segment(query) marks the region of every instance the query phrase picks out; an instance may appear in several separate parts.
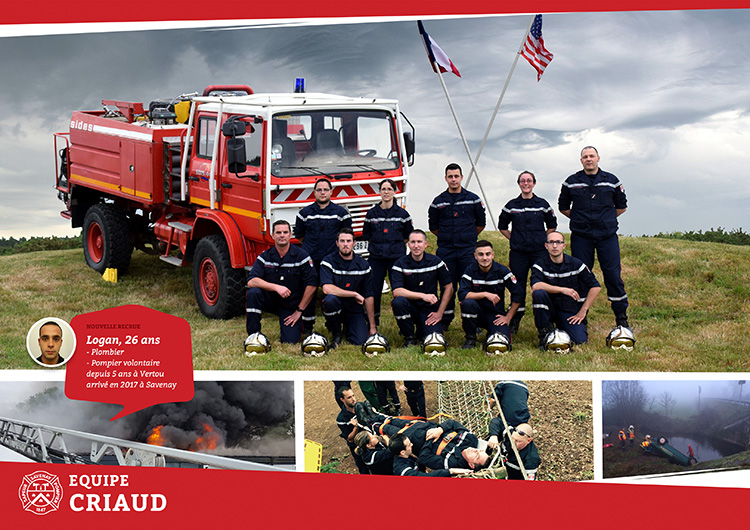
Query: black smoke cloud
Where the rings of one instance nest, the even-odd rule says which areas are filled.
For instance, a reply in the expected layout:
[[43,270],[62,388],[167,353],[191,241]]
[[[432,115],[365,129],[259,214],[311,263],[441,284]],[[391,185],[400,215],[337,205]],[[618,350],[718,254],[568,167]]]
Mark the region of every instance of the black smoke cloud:
[[121,410],[118,405],[70,400],[64,396],[63,383],[14,383],[8,382],[0,384],[1,391],[26,396],[9,411],[0,411],[0,415],[35,423],[93,433],[145,443],[156,427],[163,425],[161,433],[166,440],[165,446],[194,450],[198,448],[196,441],[205,434],[207,424],[219,441],[216,453],[224,453],[273,456],[294,454],[294,417],[293,382],[256,382],[233,381],[225,382],[195,382],[195,396],[188,402],[159,404],[113,421],[109,420]]

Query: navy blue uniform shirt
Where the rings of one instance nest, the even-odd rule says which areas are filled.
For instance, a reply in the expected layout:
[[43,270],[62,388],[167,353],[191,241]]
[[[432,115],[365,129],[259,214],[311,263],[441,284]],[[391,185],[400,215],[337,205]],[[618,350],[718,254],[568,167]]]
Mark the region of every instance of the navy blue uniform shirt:
[[535,195],[529,199],[525,199],[520,195],[506,204],[499,217],[498,230],[507,230],[512,222],[512,228],[510,242],[510,248],[515,251],[524,252],[536,252],[545,249],[544,245],[546,241],[547,229],[556,229],[557,221],[553,210],[546,200]]
[[570,228],[571,232],[593,239],[605,238],[616,234],[618,227],[617,214],[616,209],[627,209],[627,200],[622,184],[616,176],[600,169],[595,175],[588,175],[582,170],[568,177],[563,183],[558,202],[558,210],[570,210]]
[[591,288],[600,286],[594,275],[582,261],[563,253],[563,263],[558,264],[553,262],[548,255],[535,263],[531,270],[531,285],[541,282],[560,287],[571,288],[577,291],[580,298],[578,301],[564,294],[549,294],[556,308],[565,312],[577,313],[585,300]]
[[[411,255],[404,256],[395,263],[392,270],[391,283],[391,289],[404,288],[410,291],[436,295],[439,299],[438,285],[443,287],[452,282],[452,278],[445,263],[435,255],[424,253],[421,261],[415,261]],[[415,301],[421,304],[425,302]]]
[[[372,275],[372,271],[367,261],[363,258],[355,254],[352,260],[346,260],[342,258],[337,250],[325,257],[321,263],[320,270],[320,285],[331,284],[342,289],[356,292],[366,298],[373,296]],[[362,305],[355,304],[362,310]]]
[[292,292],[288,298],[282,298],[276,293],[269,293],[278,297],[279,306],[285,309],[296,309],[302,299],[305,287],[310,285],[318,286],[317,276],[311,259],[307,252],[291,244],[288,251],[282,259],[275,246],[261,253],[256,260],[248,276],[248,280],[255,278],[259,278],[268,282],[285,286]]
[[303,239],[302,248],[308,252],[314,261],[319,262],[327,255],[336,250],[336,239],[340,229],[345,227],[352,228],[352,218],[348,211],[340,205],[330,202],[325,209],[321,209],[318,204],[314,202],[300,210],[297,214],[294,235],[298,239]]
[[396,259],[405,255],[405,246],[404,241],[408,239],[409,235],[413,229],[412,219],[408,212],[394,203],[391,208],[383,209],[380,205],[376,205],[368,211],[364,221],[362,239],[369,240],[368,250],[371,257],[383,259]]
[[522,288],[511,271],[505,266],[493,261],[490,269],[486,274],[481,270],[479,265],[476,261],[469,266],[462,276],[459,285],[458,295],[459,301],[463,301],[469,292],[490,292],[498,295],[501,299],[501,305],[505,309],[505,290],[507,289],[510,295],[511,302],[523,302],[524,293]]
[[458,249],[473,248],[477,241],[477,227],[486,227],[486,216],[484,207],[480,198],[471,191],[462,188],[460,192],[455,194],[451,193],[447,190],[438,195],[429,206],[428,215],[429,231],[438,231],[437,240],[438,247]]

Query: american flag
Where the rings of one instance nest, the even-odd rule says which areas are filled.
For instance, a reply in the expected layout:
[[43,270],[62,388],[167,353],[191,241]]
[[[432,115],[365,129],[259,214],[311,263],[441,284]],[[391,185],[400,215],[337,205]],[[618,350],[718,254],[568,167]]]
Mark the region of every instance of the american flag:
[[553,58],[553,54],[548,51],[545,47],[542,35],[542,15],[538,13],[535,17],[521,54],[531,65],[537,72],[539,81],[545,69]]

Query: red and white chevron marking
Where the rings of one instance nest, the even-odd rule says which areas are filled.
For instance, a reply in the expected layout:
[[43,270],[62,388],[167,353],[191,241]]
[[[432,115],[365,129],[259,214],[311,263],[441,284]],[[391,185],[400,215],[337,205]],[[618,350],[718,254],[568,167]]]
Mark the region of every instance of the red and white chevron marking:
[[[379,196],[377,184],[356,184],[338,185],[334,184],[332,198],[349,198],[371,196]],[[302,188],[298,189],[288,189],[282,190],[278,193],[272,192],[272,202],[275,204],[293,202],[309,202],[314,200],[314,193],[312,188]]]

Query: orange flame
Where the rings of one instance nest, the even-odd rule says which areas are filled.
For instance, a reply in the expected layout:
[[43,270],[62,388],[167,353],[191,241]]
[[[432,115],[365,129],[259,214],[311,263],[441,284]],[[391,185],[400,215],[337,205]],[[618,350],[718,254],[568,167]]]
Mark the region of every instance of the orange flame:
[[164,425],[160,425],[152,429],[152,433],[147,439],[147,443],[152,445],[163,446],[166,440],[161,436],[161,431]]
[[221,442],[221,435],[213,430],[210,425],[203,423],[204,432],[195,442],[195,450],[214,450]]

